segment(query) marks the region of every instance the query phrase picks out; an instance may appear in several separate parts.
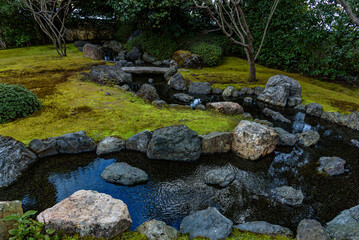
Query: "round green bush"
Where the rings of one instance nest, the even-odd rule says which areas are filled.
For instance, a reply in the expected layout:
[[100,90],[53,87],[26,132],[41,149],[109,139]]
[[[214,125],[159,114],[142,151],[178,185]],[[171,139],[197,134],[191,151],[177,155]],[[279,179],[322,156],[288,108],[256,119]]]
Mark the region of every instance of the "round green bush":
[[223,50],[220,46],[212,44],[210,44],[202,42],[202,43],[196,45],[191,48],[191,52],[195,54],[197,54],[201,57],[203,65],[207,67],[210,67],[218,65],[222,57],[223,51]]
[[21,117],[25,117],[35,112],[41,108],[41,103],[33,93],[23,87],[16,85],[12,85],[4,84],[0,83],[0,123],[5,123],[10,121]]

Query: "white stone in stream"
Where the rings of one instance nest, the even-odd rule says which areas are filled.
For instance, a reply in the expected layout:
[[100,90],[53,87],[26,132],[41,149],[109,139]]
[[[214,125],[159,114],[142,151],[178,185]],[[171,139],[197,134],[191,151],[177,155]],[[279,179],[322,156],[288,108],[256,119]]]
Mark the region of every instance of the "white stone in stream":
[[251,160],[255,160],[261,157],[273,152],[279,140],[279,134],[271,128],[261,124],[245,120],[244,120],[239,123],[239,125],[234,129],[233,133],[232,151],[241,157],[247,159]]
[[130,217],[127,205],[120,200],[112,198],[111,196],[93,191],[80,190],[57,204],[53,207],[45,210],[38,215],[37,220],[42,223],[44,223],[45,229],[53,229],[67,233],[79,233],[81,237],[88,236],[92,236],[98,238],[112,238],[131,228],[132,221]]
[[101,140],[97,147],[96,153],[98,154],[96,155],[101,155],[119,152],[125,149],[125,142],[122,140],[118,138],[112,137],[105,137],[105,138]]

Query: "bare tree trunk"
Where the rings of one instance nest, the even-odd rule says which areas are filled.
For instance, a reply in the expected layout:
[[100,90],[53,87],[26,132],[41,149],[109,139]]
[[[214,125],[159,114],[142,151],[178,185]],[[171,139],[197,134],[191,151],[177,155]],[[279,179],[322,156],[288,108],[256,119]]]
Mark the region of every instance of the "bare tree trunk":
[[0,31],[0,45],[3,49],[7,49],[7,45],[6,40],[1,30]]
[[246,54],[249,67],[249,82],[255,82],[257,81],[256,77],[255,60],[254,51],[253,47],[252,49],[248,47],[244,49]]
[[352,21],[354,23],[359,27],[359,17],[355,16],[353,12],[348,3],[344,0],[335,0],[340,4],[341,4],[348,15],[349,17]]

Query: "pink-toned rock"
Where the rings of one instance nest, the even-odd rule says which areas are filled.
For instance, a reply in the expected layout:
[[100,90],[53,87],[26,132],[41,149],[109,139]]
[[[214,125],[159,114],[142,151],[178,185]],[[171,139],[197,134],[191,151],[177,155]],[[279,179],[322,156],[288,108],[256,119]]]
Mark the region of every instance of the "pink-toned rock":
[[244,113],[243,107],[237,103],[231,102],[212,102],[214,103],[209,103],[205,106],[209,109],[213,109],[218,112],[225,114],[233,115],[234,114],[240,114]]
[[103,60],[104,58],[104,51],[103,47],[96,45],[90,44],[86,44],[83,48],[83,53],[84,57],[88,57],[94,60]]
[[75,193],[54,206],[40,213],[37,218],[38,222],[44,223],[46,229],[53,229],[67,233],[78,233],[82,236],[92,236],[98,238],[112,238],[125,231],[130,229],[132,223],[127,206],[125,203],[106,194],[90,191],[80,190]]
[[245,120],[242,120],[239,124],[232,132],[233,135],[232,150],[234,152],[241,157],[246,159],[253,160],[257,160],[259,157],[264,156],[273,152],[279,140],[279,134],[271,128],[261,124]]

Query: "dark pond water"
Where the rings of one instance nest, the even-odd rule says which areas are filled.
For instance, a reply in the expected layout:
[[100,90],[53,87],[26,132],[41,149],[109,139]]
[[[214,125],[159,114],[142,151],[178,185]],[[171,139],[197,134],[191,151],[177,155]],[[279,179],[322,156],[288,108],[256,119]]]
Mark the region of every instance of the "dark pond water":
[[[322,223],[328,222],[343,210],[359,204],[359,149],[350,145],[350,139],[359,139],[359,133],[343,127],[336,126],[290,109],[271,108],[279,111],[293,122],[293,124],[283,124],[275,121],[274,126],[280,126],[293,133],[298,133],[312,129],[320,132],[321,138],[315,147],[303,149],[299,147],[278,147],[275,152],[257,161],[244,160],[232,154],[203,156],[196,162],[189,163],[151,160],[144,154],[127,151],[99,158],[94,154],[83,154],[72,156],[64,155],[40,160],[30,169],[12,186],[0,189],[0,200],[21,200],[25,210],[33,209],[41,211],[52,206],[80,189],[93,190],[108,194],[125,202],[128,206],[133,223],[132,230],[147,220],[154,219],[161,220],[172,226],[178,228],[183,218],[193,212],[212,206],[217,207],[226,216],[236,223],[248,221],[262,220],[288,227],[295,230],[298,223],[305,218],[317,219]],[[149,180],[146,184],[129,187],[108,183],[100,177],[101,171],[116,161],[126,162],[147,172]],[[222,167],[229,167],[248,172],[248,176],[245,181],[236,181],[224,189],[215,188],[204,184],[203,177],[208,170]],[[287,184],[303,191],[305,198],[303,205],[296,207],[285,206],[272,201],[262,194],[260,190],[266,190]],[[317,174],[318,160],[321,156],[337,156],[346,160],[347,172],[341,176],[327,177]],[[238,99],[245,110],[257,118],[270,120],[260,113],[265,106],[255,102],[249,106],[242,103],[243,99]],[[157,78],[154,84],[162,99],[170,103],[175,103],[169,94],[174,93]],[[201,98],[203,102],[221,100],[219,96]],[[137,83],[147,81],[146,78],[136,79]],[[135,83],[131,87],[135,90],[140,87]]]

